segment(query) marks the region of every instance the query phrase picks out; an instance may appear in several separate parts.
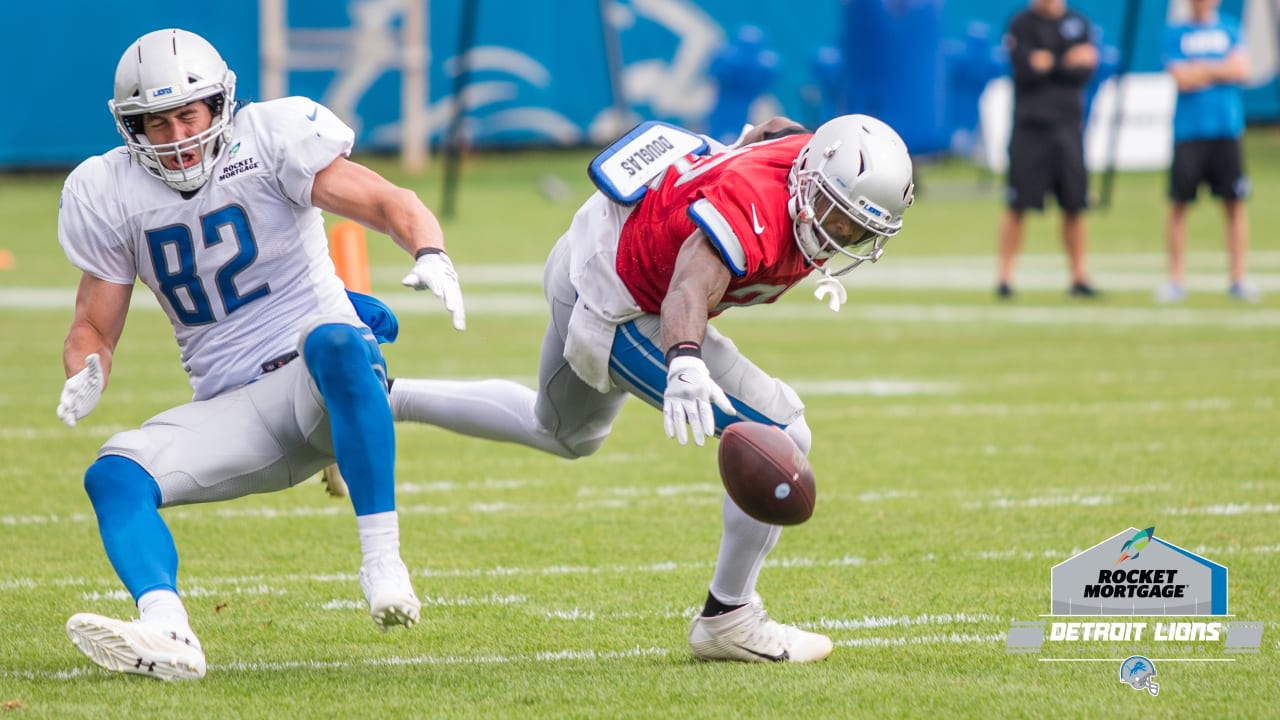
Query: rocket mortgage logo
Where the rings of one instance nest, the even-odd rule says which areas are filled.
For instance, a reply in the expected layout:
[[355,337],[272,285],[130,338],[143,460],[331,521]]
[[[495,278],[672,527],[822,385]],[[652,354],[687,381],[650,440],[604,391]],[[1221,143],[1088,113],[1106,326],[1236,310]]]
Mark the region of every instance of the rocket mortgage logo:
[[1051,613],[1033,621],[1012,621],[1007,638],[1007,653],[1034,656],[1041,662],[1084,662],[1109,664],[1108,677],[1118,677],[1121,685],[1156,696],[1175,662],[1230,663],[1260,652],[1263,623],[1238,620],[1228,609],[1228,568],[1156,536],[1156,527],[1126,529],[1051,568]]

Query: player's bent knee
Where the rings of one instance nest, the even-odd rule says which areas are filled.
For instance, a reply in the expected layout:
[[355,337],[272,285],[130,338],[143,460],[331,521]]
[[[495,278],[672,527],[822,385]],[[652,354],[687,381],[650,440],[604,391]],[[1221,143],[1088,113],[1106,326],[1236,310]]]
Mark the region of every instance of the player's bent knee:
[[95,461],[85,472],[84,481],[85,490],[96,510],[100,513],[106,508],[115,505],[151,502],[155,507],[160,507],[161,497],[159,486],[151,475],[133,460],[118,455],[106,455]]
[[612,431],[612,422],[617,412],[611,408],[604,408],[593,413],[571,427],[560,426],[554,434],[558,442],[570,454],[564,457],[575,459],[592,455],[600,449]]
[[340,369],[348,365],[353,365],[365,356],[364,343],[357,328],[343,324],[326,324],[316,328],[309,333],[304,344],[304,358],[308,367],[314,374]]
[[599,436],[601,437],[579,438],[573,438],[565,440],[561,440],[561,444],[565,449],[567,454],[563,456],[569,459],[577,459],[592,455],[598,451],[603,444],[607,436]]
[[592,455],[599,450],[607,438],[607,434],[586,436],[581,434],[569,435],[562,433],[554,433],[541,426],[537,431],[539,440],[535,443],[536,447],[556,456],[568,460],[575,460]]
[[303,356],[307,367],[323,394],[340,391],[343,387],[349,387],[352,380],[371,368],[377,369],[384,366],[380,357],[372,357],[371,345],[360,328],[340,323],[331,323],[318,326],[308,334],[303,346]]
[[803,415],[801,415],[798,419],[785,428],[786,433],[800,449],[806,457],[809,455],[812,443],[812,433]]

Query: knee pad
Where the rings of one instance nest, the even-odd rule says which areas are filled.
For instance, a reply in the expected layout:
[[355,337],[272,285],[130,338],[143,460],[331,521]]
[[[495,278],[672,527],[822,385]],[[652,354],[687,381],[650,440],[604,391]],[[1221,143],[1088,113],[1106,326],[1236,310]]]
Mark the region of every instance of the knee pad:
[[788,435],[797,445],[806,457],[809,455],[812,442],[812,434],[803,415],[800,415],[798,419],[786,427],[785,431]]
[[128,506],[138,503],[150,503],[158,509],[162,501],[160,489],[152,476],[133,460],[115,455],[106,455],[97,460],[85,471],[84,488],[98,514],[116,507]]
[[388,387],[386,364],[373,333],[369,330],[341,323],[329,323],[318,326],[308,334],[303,345],[303,358],[322,395],[340,388],[371,369],[385,391]]

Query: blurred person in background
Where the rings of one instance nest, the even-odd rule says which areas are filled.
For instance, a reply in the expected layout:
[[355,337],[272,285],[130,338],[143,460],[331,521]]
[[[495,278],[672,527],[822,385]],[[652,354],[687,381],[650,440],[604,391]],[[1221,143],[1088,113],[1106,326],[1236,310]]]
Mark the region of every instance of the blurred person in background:
[[1084,156],[1084,92],[1099,60],[1090,21],[1061,0],[1032,0],[1029,7],[1013,17],[1004,36],[1012,67],[1014,90],[1013,124],[1009,147],[1006,208],[998,229],[998,299],[1012,299],[1015,264],[1025,239],[1024,214],[1027,210],[1043,211],[1045,194],[1053,193],[1062,212],[1062,239],[1068,259],[1071,280],[1068,292],[1072,297],[1091,298],[1099,295],[1089,279],[1086,262],[1087,236],[1085,213],[1087,206],[1088,179]]
[[1157,290],[1157,300],[1166,303],[1180,302],[1187,297],[1185,258],[1187,241],[1187,218],[1189,205],[1195,201],[1201,183],[1222,202],[1225,219],[1225,240],[1229,265],[1229,296],[1239,301],[1256,302],[1261,295],[1246,282],[1246,258],[1249,232],[1245,204],[1251,186],[1244,170],[1242,147],[1244,112],[1241,85],[1249,77],[1249,66],[1237,19],[1218,12],[1220,0],[1190,0],[1190,19],[1172,23],[1165,31],[1163,52],[1166,67],[1175,80],[1178,93],[1173,125],[1173,156],[1169,178],[1169,209],[1166,227],[1169,282]]
[[[178,591],[178,551],[159,508],[218,501],[289,488],[336,460],[347,479],[363,558],[358,577],[376,626],[414,625],[421,608],[402,557],[394,484],[395,443],[385,364],[377,341],[395,339],[394,315],[373,298],[347,294],[330,258],[321,210],[331,211],[388,234],[417,261],[403,283],[441,295],[457,329],[465,327],[461,294],[438,221],[416,196],[349,159],[355,133],[326,108],[302,97],[293,97],[242,106],[235,101],[235,76],[212,45],[195,33],[169,28],[145,34],[126,49],[116,69],[111,110],[125,145],[82,162],[64,182],[58,218],[59,242],[69,261],[82,272],[62,359],[67,377],[57,408],[58,417],[72,428],[96,408],[109,379],[137,279],[149,288],[171,323],[194,399],[109,438],[83,476],[106,555],[136,604],[139,619],[128,621],[87,612],[74,614],[65,625],[69,638],[90,660],[107,669],[166,680],[202,678],[206,658]],[[210,538],[203,551],[219,553],[218,538]]]

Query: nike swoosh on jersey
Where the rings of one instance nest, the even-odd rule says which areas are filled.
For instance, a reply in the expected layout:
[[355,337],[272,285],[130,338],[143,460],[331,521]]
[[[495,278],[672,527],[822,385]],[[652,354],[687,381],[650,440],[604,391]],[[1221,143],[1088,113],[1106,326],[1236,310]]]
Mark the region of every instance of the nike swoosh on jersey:
[[313,108],[312,114],[305,115],[309,121],[315,121],[318,116],[318,105]]
[[774,662],[781,662],[789,660],[789,652],[785,649],[780,655],[772,655],[756,651],[740,644],[734,643],[735,647],[758,657]]
[[761,224],[759,222],[755,205],[751,204],[752,216],[752,223],[754,232],[758,235],[764,231],[765,227]]

